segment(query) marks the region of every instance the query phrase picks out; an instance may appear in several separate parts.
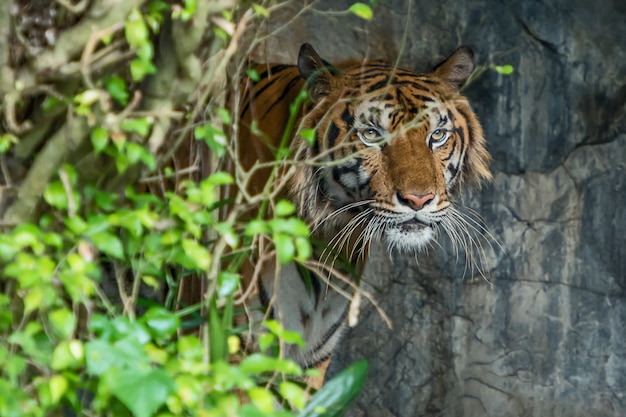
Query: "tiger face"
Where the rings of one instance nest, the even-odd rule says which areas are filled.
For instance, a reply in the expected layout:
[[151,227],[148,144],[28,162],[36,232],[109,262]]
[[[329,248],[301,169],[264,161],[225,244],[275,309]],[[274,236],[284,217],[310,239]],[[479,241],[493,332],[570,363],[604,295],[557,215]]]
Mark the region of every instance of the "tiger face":
[[454,206],[454,198],[463,184],[476,184],[491,177],[488,167],[490,157],[486,149],[482,129],[467,100],[458,92],[473,70],[472,50],[462,46],[429,74],[418,74],[378,61],[345,63],[335,67],[322,60],[309,44],[301,47],[298,63],[299,72],[306,80],[312,107],[303,118],[302,127],[315,127],[316,139],[312,147],[300,142],[308,159],[319,163],[304,169],[294,179],[292,189],[299,200],[300,214],[316,226],[329,229],[335,234],[356,235],[356,244],[368,243],[372,238],[382,238],[390,247],[406,251],[422,249],[432,240],[438,227],[442,226],[448,233],[453,233],[459,217]]

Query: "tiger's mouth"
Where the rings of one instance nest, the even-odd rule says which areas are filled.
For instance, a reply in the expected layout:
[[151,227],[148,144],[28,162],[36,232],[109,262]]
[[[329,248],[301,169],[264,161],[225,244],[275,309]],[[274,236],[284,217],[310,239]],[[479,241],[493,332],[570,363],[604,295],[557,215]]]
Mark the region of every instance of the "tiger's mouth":
[[432,227],[432,225],[423,222],[417,219],[411,219],[406,221],[398,223],[391,226],[398,229],[404,233],[415,233],[430,227]]
[[406,220],[390,223],[383,234],[384,241],[386,241],[390,250],[397,250],[401,252],[405,252],[425,249],[429,243],[434,239],[435,233],[436,225],[423,222],[415,218]]

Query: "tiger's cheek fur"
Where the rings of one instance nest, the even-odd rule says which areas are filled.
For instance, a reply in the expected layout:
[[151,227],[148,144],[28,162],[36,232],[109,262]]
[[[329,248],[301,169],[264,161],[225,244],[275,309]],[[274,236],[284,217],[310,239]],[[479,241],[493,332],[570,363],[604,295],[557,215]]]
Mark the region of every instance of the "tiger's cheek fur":
[[391,191],[393,188],[393,184],[391,183],[387,166],[387,160],[381,151],[374,151],[368,153],[363,159],[363,167],[370,177],[369,186],[369,198],[379,201],[389,201],[391,197],[390,189]]

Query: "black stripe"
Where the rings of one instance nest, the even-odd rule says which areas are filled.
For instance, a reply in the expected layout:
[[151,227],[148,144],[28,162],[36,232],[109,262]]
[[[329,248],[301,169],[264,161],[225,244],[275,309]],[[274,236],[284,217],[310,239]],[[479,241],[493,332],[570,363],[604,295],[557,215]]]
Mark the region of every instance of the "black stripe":
[[435,100],[431,97],[426,96],[424,95],[416,94],[412,94],[411,97],[417,100],[428,102],[434,102]]
[[[332,149],[335,145],[337,139],[339,135],[340,131],[336,124],[335,123],[331,121],[329,125],[327,139],[328,137],[328,149]],[[333,153],[331,151],[331,159],[335,160],[334,159]]]
[[299,264],[296,263],[297,270],[300,277],[305,285],[305,287],[309,287],[309,283],[315,303],[314,309],[317,309],[321,294],[322,288],[319,276],[312,271]]
[[342,120],[346,123],[345,124],[346,130],[349,130],[354,124],[354,120],[355,120],[354,116],[350,111],[349,107],[346,105],[341,115]]
[[[316,345],[314,349],[310,351],[310,355],[314,356],[318,353],[323,350],[324,347],[337,331],[340,330],[344,322],[348,312],[349,306],[347,306],[341,316],[339,320],[334,323],[324,335],[322,338],[322,342]],[[312,365],[314,365],[324,360],[322,359],[317,361]]]
[[[465,124],[468,130],[468,145],[474,141],[475,132],[473,130],[469,121],[468,115],[461,109],[457,108],[457,110],[465,120]],[[458,128],[459,137],[461,142],[461,146],[460,161],[464,161],[466,149],[465,142],[465,136],[462,127]]]
[[357,74],[359,79],[363,80],[364,79],[371,79],[378,76],[384,76],[388,77],[389,75],[389,70],[386,68],[369,67],[369,68],[364,69]]
[[426,84],[433,85],[440,85],[440,83],[439,81],[425,78],[419,78],[419,82],[422,82]]
[[454,166],[451,162],[447,167],[450,172],[451,172],[452,176],[451,180],[450,181],[454,180],[458,173],[458,166]]
[[389,79],[388,77],[368,87],[366,91],[368,93],[372,92],[389,85]]
[[[250,105],[254,98],[258,97],[268,88],[278,80],[275,78],[269,81],[261,88],[257,92],[253,89],[249,92],[248,96],[248,100],[245,105],[240,114],[240,118],[243,118],[249,109]],[[259,81],[254,83],[254,85],[257,85],[268,78],[269,75],[276,75],[285,70],[291,68],[296,67],[292,65],[279,65],[270,66],[270,68],[259,75]]]
[[264,117],[271,112],[271,111],[276,105],[281,103],[281,102],[291,91],[296,84],[301,80],[302,80],[302,78],[299,74],[291,80],[283,90],[282,94],[279,98],[275,99],[271,106],[265,111],[261,117]]
[[[269,302],[270,298],[263,284],[262,279],[259,279],[258,282],[259,296],[259,300],[263,308],[268,309],[269,307]],[[268,310],[270,314],[270,317],[274,318],[274,309],[272,308]]]
[[319,133],[317,129],[315,129],[315,136],[312,150],[313,154],[313,156],[315,156],[319,155],[320,151],[319,137]]
[[447,114],[448,114],[448,118],[450,121],[450,122],[454,124],[456,118],[452,112],[451,109],[448,109]]
[[390,122],[390,126],[395,127],[396,127],[398,120],[397,120],[401,113],[400,111],[397,111],[389,114]]
[[[252,102],[252,97],[256,98],[261,96],[265,91],[279,81],[282,82],[282,78],[280,77],[272,77],[274,78],[270,80],[258,90],[254,91],[254,97],[251,93],[250,95],[251,99],[248,102],[244,108],[241,114],[241,118],[243,118],[249,107],[251,100]],[[295,79],[297,80],[301,78],[299,74]],[[265,115],[267,112],[266,110]]]
[[289,65],[280,64],[272,66],[265,71],[263,73],[259,74],[259,82],[266,78],[267,78],[271,75],[273,76],[278,74],[283,71],[289,68],[293,68],[296,66],[292,65]]
[[[457,108],[456,110],[458,111],[465,120],[464,120],[468,130],[469,137],[468,139],[470,142],[473,141],[474,133],[469,122],[469,118],[467,114],[463,111],[461,109]],[[461,142],[461,146],[462,152],[465,148],[465,136],[462,127],[460,127],[455,130],[459,133],[458,134]]]

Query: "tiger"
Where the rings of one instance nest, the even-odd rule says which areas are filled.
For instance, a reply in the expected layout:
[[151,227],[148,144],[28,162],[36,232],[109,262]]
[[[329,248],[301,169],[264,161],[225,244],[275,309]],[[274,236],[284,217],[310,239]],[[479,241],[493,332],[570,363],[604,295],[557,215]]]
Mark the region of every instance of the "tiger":
[[[482,128],[467,99],[460,91],[474,69],[472,48],[461,46],[429,73],[417,73],[380,60],[349,60],[332,64],[321,58],[309,43],[301,45],[296,65],[270,64],[254,66],[257,78],[246,80],[239,111],[238,159],[245,171],[276,160],[276,154],[290,121],[290,108],[304,89],[307,93],[307,101],[297,114],[288,141],[292,159],[302,163],[289,164],[274,181],[280,184],[282,175],[289,172],[283,195],[294,203],[299,217],[310,224],[311,238],[331,246],[335,255],[329,256],[328,247],[312,256],[321,264],[331,264],[340,254],[347,264],[327,266],[362,274],[371,241],[384,241],[391,252],[422,251],[435,237],[439,227],[453,227],[454,198],[463,190],[493,179],[488,166],[491,160]],[[328,276],[321,272],[309,273],[296,263],[281,266],[271,263],[262,268],[257,284],[257,302],[287,329],[301,333],[306,346],[288,345],[283,354],[305,368],[325,366],[345,329],[350,300],[343,291],[348,289],[345,283],[330,285]],[[250,192],[261,193],[270,177],[268,168],[256,170],[248,185]],[[312,129],[315,137],[306,140],[301,133]]]

